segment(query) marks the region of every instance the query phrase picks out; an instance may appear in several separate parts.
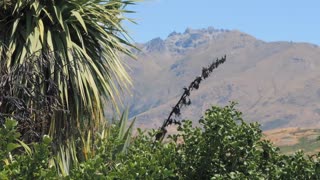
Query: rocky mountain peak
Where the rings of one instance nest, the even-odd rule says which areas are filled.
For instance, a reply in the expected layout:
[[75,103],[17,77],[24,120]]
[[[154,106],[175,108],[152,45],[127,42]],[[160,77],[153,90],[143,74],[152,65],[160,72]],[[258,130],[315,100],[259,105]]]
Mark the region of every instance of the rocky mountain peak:
[[147,52],[152,52],[156,51],[161,52],[165,50],[166,48],[165,42],[159,37],[158,37],[156,38],[155,38],[151,40],[145,44],[145,48]]
[[255,38],[245,33],[235,30],[222,29],[218,29],[213,27],[206,28],[198,29],[187,28],[183,33],[174,31],[167,36],[164,40],[158,37],[151,40],[146,43],[141,45],[141,48],[145,54],[153,52],[158,53],[165,53],[169,55],[177,56],[177,57],[185,55],[200,47],[206,47],[211,45],[209,44],[224,43],[228,42],[232,43],[230,47],[235,49],[239,48],[243,48],[247,44],[251,44],[257,40]]
[[228,30],[218,29],[212,28],[214,27],[210,27],[208,28],[200,29],[196,29],[188,28],[182,33],[178,33],[175,31],[169,34],[169,36],[164,40],[167,48],[171,53],[176,54],[183,54],[188,51],[199,47],[208,44],[209,41],[216,39],[219,37],[221,37],[226,33],[231,32]]

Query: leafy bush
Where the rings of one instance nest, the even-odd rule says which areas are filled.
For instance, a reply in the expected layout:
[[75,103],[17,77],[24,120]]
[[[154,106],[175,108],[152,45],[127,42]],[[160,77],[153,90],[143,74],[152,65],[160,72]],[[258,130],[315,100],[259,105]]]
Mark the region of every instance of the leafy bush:
[[[114,122],[111,126],[107,126],[102,129],[98,132],[95,133],[95,141],[87,140],[91,142],[85,144],[91,144],[92,146],[90,154],[86,157],[89,157],[70,170],[70,176],[73,179],[89,179],[91,178],[96,179],[100,179],[106,177],[109,173],[115,167],[118,162],[117,156],[120,154],[125,154],[130,144],[132,128],[133,128],[134,120],[131,123],[128,128],[126,126],[127,116],[128,115],[123,114],[119,121]],[[129,112],[126,110],[126,114]]]
[[231,179],[235,178],[240,179],[246,178],[261,179],[320,179],[319,162],[320,156],[316,155],[312,157],[305,158],[304,152],[298,152],[292,156],[280,155],[279,148],[275,147],[269,142],[261,139],[262,133],[257,122],[248,124],[244,122],[239,111],[234,108],[235,104],[233,103],[223,108],[217,107],[213,107],[205,112],[205,116],[199,121],[203,128],[192,127],[192,121],[185,121],[182,127],[179,128],[180,134],[171,137],[176,142],[181,138],[183,142],[177,145],[177,166],[179,177],[185,179]]
[[24,143],[18,139],[20,137],[20,133],[16,132],[17,122],[13,120],[7,119],[4,125],[0,130],[0,139],[2,140],[0,143],[0,179],[51,179],[58,175],[56,170],[52,162],[52,156],[50,148],[51,139],[47,136],[44,136],[41,143],[35,143],[29,146]]
[[303,152],[298,152],[292,156],[280,155],[279,148],[275,147],[269,142],[262,139],[262,133],[257,122],[248,124],[242,120],[241,113],[234,108],[235,104],[233,102],[230,106],[222,107],[213,107],[206,111],[205,115],[200,121],[201,127],[193,127],[191,120],[184,121],[177,135],[169,136],[169,142],[165,143],[161,143],[153,140],[158,131],[151,131],[147,134],[140,131],[139,135],[135,139],[127,154],[119,156],[119,164],[108,174],[121,179],[216,179],[320,179],[320,173],[319,154],[312,157],[306,157]]
[[119,162],[116,165],[110,174],[110,176],[114,178],[125,179],[168,179],[172,178],[177,177],[176,155],[177,153],[176,144],[172,142],[166,143],[164,144],[158,141],[154,143],[153,138],[157,133],[157,131],[153,130],[146,134],[139,129],[138,130],[138,135],[133,141],[131,145],[126,154],[120,154],[118,157]]
[[[138,135],[132,139],[128,138],[129,131],[124,131],[124,125],[114,124],[106,131],[99,131],[97,138],[91,145],[95,147],[85,159],[81,160],[77,166],[72,166],[70,172],[66,178],[71,179],[188,179],[320,179],[320,153],[312,156],[307,156],[301,151],[291,156],[280,154],[279,149],[266,140],[262,140],[262,134],[258,123],[245,123],[241,116],[241,112],[237,111],[233,102],[230,106],[222,107],[211,107],[200,121],[201,127],[193,127],[190,120],[185,120],[178,129],[178,133],[168,137],[165,142],[155,141],[155,136],[160,131],[152,130],[145,132],[138,130]],[[51,154],[50,141],[46,136],[40,143],[35,143],[27,146],[18,141],[19,135],[14,130],[15,125],[14,121],[7,120],[6,126],[0,129],[0,136],[4,141],[0,142],[1,153],[0,179],[35,179],[53,179],[62,178],[53,162],[57,158]]]

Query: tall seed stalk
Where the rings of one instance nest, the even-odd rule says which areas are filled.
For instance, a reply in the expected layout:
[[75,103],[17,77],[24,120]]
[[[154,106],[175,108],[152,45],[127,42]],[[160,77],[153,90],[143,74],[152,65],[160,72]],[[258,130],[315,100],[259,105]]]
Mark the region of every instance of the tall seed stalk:
[[[157,141],[162,141],[167,133],[167,129],[166,129],[169,125],[174,124],[181,125],[180,121],[176,119],[177,116],[178,118],[181,114],[181,110],[180,109],[184,106],[188,106],[192,103],[189,97],[191,93],[191,91],[199,89],[200,84],[203,80],[208,78],[214,69],[218,68],[219,65],[223,64],[226,60],[226,56],[223,57],[213,62],[207,67],[203,67],[201,75],[196,77],[194,81],[191,82],[189,86],[184,88],[184,92],[176,104],[172,109],[167,119],[165,119],[162,125],[159,129],[159,132],[156,134],[155,139]],[[175,115],[175,119],[174,117],[173,119],[173,115]]]

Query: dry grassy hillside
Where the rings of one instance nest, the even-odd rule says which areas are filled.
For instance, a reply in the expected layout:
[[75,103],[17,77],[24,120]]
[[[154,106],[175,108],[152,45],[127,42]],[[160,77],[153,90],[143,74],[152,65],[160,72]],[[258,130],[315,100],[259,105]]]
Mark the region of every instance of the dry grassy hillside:
[[320,130],[318,129],[314,129],[294,128],[281,128],[283,129],[278,129],[266,131],[264,133],[265,135],[265,139],[267,139],[274,143],[276,146],[280,147],[281,152],[287,154],[291,154],[299,150],[303,150],[307,154],[312,154],[319,153],[320,151],[320,142],[318,138],[320,134]]
[[182,92],[182,88],[188,85],[195,76],[199,75],[202,68],[218,57],[227,54],[227,62],[217,69],[210,78],[200,85],[200,89],[191,95],[192,105],[182,111],[183,118],[198,120],[206,109],[212,105],[224,105],[231,101],[239,102],[238,108],[242,111],[247,121],[257,121],[261,123],[263,130],[292,127],[309,128],[320,127],[320,48],[315,45],[304,43],[282,42],[264,42],[244,33],[235,30],[231,31],[210,28],[198,30],[187,29],[184,33],[172,33],[164,40],[157,38],[146,43],[138,45],[143,50],[137,53],[138,61],[128,61],[132,76],[134,81],[133,96],[125,100],[130,106],[130,117],[136,116],[138,121],[137,125],[145,127],[158,127],[168,114]]

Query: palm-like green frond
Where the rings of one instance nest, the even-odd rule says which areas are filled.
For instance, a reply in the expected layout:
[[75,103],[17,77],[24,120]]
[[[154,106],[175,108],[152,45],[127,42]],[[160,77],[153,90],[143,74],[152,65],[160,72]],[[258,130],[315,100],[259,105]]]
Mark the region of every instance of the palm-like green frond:
[[[51,122],[50,133],[55,136],[64,137],[72,135],[72,129],[77,128],[84,128],[95,129],[104,118],[103,109],[105,105],[102,103],[102,99],[107,99],[110,104],[117,105],[116,100],[120,92],[126,89],[130,86],[130,79],[119,56],[119,53],[124,53],[132,57],[132,53],[127,49],[134,46],[128,41],[128,37],[120,22],[126,19],[123,14],[128,12],[123,7],[134,2],[134,0],[123,1],[118,0],[17,0],[15,2],[11,1],[5,1],[5,4],[0,4],[0,59],[1,69],[9,72],[14,70],[16,66],[24,63],[32,55],[39,55],[50,54],[50,64],[44,67],[39,64],[35,63],[35,68],[42,72],[45,76],[46,80],[54,81],[60,92],[60,96],[59,101],[69,113],[56,112],[50,120]],[[44,82],[42,87],[33,87],[36,88],[41,88],[44,94],[50,95],[48,84]],[[20,83],[24,85],[26,77],[20,77]]]

